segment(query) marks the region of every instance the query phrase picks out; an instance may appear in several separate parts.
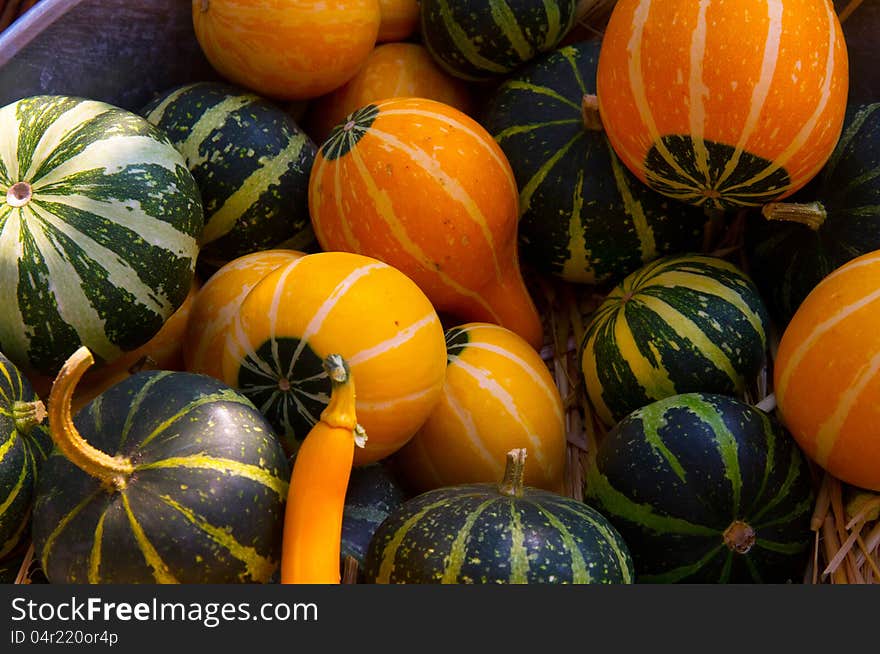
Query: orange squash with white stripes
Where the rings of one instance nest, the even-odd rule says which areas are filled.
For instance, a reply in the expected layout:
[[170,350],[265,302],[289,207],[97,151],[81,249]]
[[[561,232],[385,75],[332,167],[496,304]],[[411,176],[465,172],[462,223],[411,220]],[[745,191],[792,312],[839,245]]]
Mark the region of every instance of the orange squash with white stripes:
[[513,330],[537,349],[543,344],[542,323],[520,273],[517,245],[518,191],[511,167],[502,150],[484,128],[460,111],[438,101],[416,98],[393,98],[362,107],[334,130],[321,148],[311,172],[309,187],[309,205],[312,224],[322,249],[360,253],[387,262],[414,280],[438,309],[463,321],[489,321]]
[[503,476],[505,453],[514,448],[529,448],[531,463],[525,471],[526,485],[562,493],[566,440],[562,398],[544,361],[523,339],[507,329],[487,323],[470,323],[447,330],[447,371],[441,399],[419,431],[395,457],[400,473],[417,493],[463,483],[488,482]]
[[760,205],[792,194],[817,174],[830,155],[840,135],[848,92],[848,56],[841,28],[831,0],[663,0],[620,0],[615,6],[604,36],[598,66],[597,89],[601,119],[613,148],[632,172],[650,187],[677,200],[717,209]]
[[804,300],[783,333],[775,362],[774,389],[781,418],[799,444],[814,461],[840,479],[858,487],[880,492],[880,328],[880,251],[875,251],[852,260],[825,278]]
[[322,363],[331,353],[343,356],[357,382],[357,417],[366,431],[367,443],[355,453],[355,465],[376,461],[395,452],[413,436],[439,400],[446,371],[445,337],[438,315],[424,293],[400,271],[374,258],[343,252],[324,252],[303,256],[272,271],[251,289],[238,308],[233,324],[228,328],[222,359],[223,380],[251,400],[271,422],[289,454],[294,454],[303,438],[318,421],[330,398],[330,384]]
[[206,374],[222,380],[222,354],[226,339],[226,331],[232,323],[240,305],[251,289],[264,277],[277,268],[305,255],[300,251],[284,249],[271,249],[253,253],[236,258],[223,266],[210,276],[194,298],[182,345],[182,353],[185,369],[191,372]]
[[202,50],[213,67],[229,81],[278,100],[301,100],[317,97],[342,85],[355,74],[375,45],[381,18],[379,0],[262,0],[191,0],[194,31]]

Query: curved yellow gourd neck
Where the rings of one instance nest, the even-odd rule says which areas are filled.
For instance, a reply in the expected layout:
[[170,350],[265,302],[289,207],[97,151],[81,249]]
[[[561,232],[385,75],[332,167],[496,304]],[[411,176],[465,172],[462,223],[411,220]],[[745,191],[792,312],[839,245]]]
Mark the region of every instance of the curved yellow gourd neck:
[[48,413],[50,434],[57,447],[68,460],[88,474],[102,481],[106,486],[117,491],[125,488],[134,468],[130,460],[122,456],[111,456],[92,446],[83,438],[74,425],[71,411],[72,399],[77,384],[86,370],[95,362],[92,355],[86,346],[81,346],[68,359],[58,374],[51,388],[48,404]]

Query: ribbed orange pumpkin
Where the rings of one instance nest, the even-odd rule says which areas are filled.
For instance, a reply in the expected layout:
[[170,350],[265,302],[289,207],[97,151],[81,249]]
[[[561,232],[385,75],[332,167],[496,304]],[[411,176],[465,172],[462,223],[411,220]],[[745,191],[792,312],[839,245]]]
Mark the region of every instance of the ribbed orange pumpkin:
[[357,465],[376,461],[396,451],[412,437],[440,398],[446,365],[445,341],[440,320],[427,298],[410,279],[396,269],[373,258],[342,252],[323,252],[305,256],[272,271],[255,285],[241,304],[232,327],[228,331],[223,357],[223,380],[253,401],[276,429],[288,453],[294,453],[327,404],[331,388],[322,361],[332,353],[343,356],[357,382],[357,416],[367,433],[367,443],[354,454]]
[[212,66],[229,80],[266,96],[281,100],[294,100],[314,98],[340,86],[353,76],[374,47],[380,24],[379,0],[264,0],[260,2],[249,0],[192,0],[192,14],[195,33],[201,47]]
[[197,373],[206,374],[222,380],[222,354],[226,339],[226,331],[233,321],[242,302],[252,288],[270,272],[303,256],[303,252],[281,249],[272,249],[244,255],[226,264],[215,272],[206,282],[195,297],[183,341],[182,354],[186,370]]
[[533,463],[526,470],[525,484],[555,492],[562,492],[566,442],[562,399],[545,363],[534,349],[520,337],[505,328],[485,323],[470,323],[447,330],[447,371],[441,399],[417,434],[395,457],[396,465],[415,493],[463,483],[489,482],[503,476],[505,453],[513,448],[527,447]]
[[309,109],[306,130],[316,143],[321,143],[326,139],[333,127],[342,122],[350,113],[372,102],[401,96],[422,97],[443,102],[469,114],[472,105],[469,88],[466,83],[445,73],[435,62],[427,49],[423,45],[412,43],[388,43],[375,48],[355,77],[338,89],[312,103]]
[[377,42],[388,42],[401,41],[413,35],[418,25],[420,14],[419,0],[379,0],[381,19]]
[[518,189],[509,164],[499,146],[481,126],[459,110],[437,101],[417,98],[394,98],[365,106],[351,115],[346,123],[335,128],[320,150],[311,172],[309,192],[310,216],[322,249],[357,252],[385,261],[415,280],[437,309],[463,320],[491,322],[512,329],[537,349],[543,344],[542,324],[520,273],[517,248]]
[[831,0],[653,0],[618,0],[607,27],[598,64],[597,89],[601,118],[613,148],[633,173],[657,191],[686,202],[722,209],[761,204],[790,195],[815,176],[829,157],[840,135],[848,90],[848,56],[841,28]]
[[880,250],[853,259],[829,275],[811,292],[800,306],[783,334],[775,361],[774,389],[781,418],[799,444],[814,461],[840,479],[856,486],[880,492],[880,346]]

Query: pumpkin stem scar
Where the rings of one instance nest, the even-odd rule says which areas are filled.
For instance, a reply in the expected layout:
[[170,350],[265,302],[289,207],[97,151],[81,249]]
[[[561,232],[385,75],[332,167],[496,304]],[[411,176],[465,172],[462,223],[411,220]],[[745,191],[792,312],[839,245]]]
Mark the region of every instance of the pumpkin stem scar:
[[723,532],[723,539],[726,546],[733,551],[740,554],[744,554],[748,552],[754,544],[756,539],[756,531],[748,524],[740,520],[736,520]]
[[507,459],[504,477],[499,486],[499,490],[502,494],[514,497],[518,497],[522,496],[524,479],[524,467],[527,452],[525,448],[511,449],[507,454]]
[[32,189],[29,183],[25,182],[18,182],[9,187],[6,194],[6,201],[9,206],[16,207],[21,207],[26,205],[32,199]]
[[65,362],[52,385],[48,402],[48,413],[50,434],[57,447],[68,460],[88,474],[102,481],[105,487],[114,490],[123,490],[126,486],[134,468],[129,458],[120,455],[112,456],[90,445],[82,436],[75,427],[71,413],[72,397],[77,384],[84,373],[94,362],[91,352],[85,346],[81,346]]
[[780,220],[800,223],[815,231],[819,230],[827,218],[827,213],[824,207],[820,202],[804,203],[790,203],[780,202],[778,203],[768,203],[762,207],[762,215],[769,220]]

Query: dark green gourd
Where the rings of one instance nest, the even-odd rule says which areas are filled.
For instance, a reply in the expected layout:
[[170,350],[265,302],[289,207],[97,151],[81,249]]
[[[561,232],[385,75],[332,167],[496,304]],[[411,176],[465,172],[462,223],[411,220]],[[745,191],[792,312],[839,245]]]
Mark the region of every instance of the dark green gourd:
[[500,145],[513,168],[520,194],[519,249],[533,268],[578,283],[616,282],[640,266],[663,255],[701,250],[707,218],[703,210],[671,200],[653,191],[631,174],[615,155],[602,128],[596,101],[596,70],[601,42],[591,41],[564,47],[535,61],[506,80],[490,98],[480,120]]
[[181,372],[159,371],[139,372],[96,398],[71,419],[70,400],[74,386],[91,361],[89,351],[81,347],[65,365],[54,385],[49,400],[50,425],[56,448],[44,466],[37,489],[33,534],[36,555],[51,583],[223,583],[268,581],[279,566],[283,518],[290,468],[279,441],[259,411],[244,397],[212,377]]

